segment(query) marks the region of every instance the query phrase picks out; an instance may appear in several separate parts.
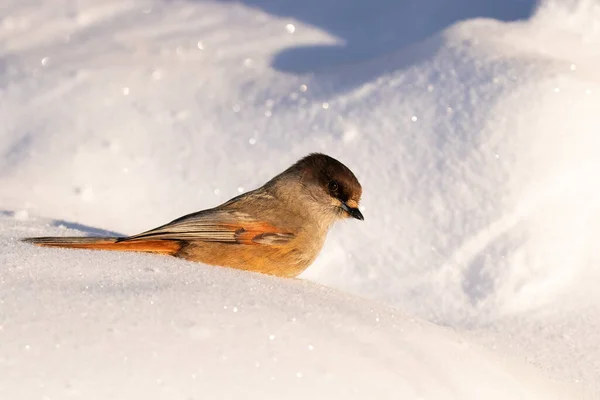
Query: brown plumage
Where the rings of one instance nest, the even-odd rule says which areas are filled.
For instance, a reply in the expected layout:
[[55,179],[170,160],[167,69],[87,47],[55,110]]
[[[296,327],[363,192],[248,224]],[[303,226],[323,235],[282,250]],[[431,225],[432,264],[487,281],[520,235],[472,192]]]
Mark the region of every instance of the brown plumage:
[[140,234],[121,238],[61,237],[28,238],[23,240],[40,246],[102,250],[145,252],[169,255],[207,264],[223,266],[286,277],[295,277],[303,271],[314,261],[321,249],[330,226],[337,220],[351,217],[362,220],[363,216],[358,209],[362,188],[355,176],[346,166],[333,158],[323,154],[311,154],[296,163],[261,187],[236,197],[217,207],[186,215],[167,224]]

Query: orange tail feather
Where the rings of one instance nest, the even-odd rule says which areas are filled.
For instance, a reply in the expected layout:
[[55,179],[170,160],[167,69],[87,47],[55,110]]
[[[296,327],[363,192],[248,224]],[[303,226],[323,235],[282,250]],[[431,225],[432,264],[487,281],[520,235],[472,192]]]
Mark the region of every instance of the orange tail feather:
[[122,251],[145,252],[169,255],[173,255],[181,249],[182,243],[176,240],[147,240],[125,241],[118,241],[120,238],[80,237],[39,237],[35,238],[27,238],[22,241],[44,247],[76,248],[81,249],[101,250]]

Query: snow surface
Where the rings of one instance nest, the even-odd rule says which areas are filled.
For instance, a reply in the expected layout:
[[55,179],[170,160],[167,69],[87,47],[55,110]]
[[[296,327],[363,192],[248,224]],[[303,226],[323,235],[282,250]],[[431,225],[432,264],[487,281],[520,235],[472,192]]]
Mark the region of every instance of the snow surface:
[[[115,253],[84,254],[61,250],[32,249],[2,235],[0,262],[3,267],[0,362],[0,399],[78,398],[91,399],[123,398],[165,399],[246,398],[300,399],[311,398],[444,399],[560,399],[564,386],[548,386],[534,368],[492,355],[447,330],[405,316],[386,307],[306,281],[282,279],[228,269],[210,267],[164,257]],[[21,221],[3,216],[2,228],[20,237],[44,226],[43,221]],[[79,233],[56,227],[43,229],[50,234]]]
[[[4,0],[0,7],[0,208],[6,210],[1,218],[0,377],[0,395],[39,397],[196,396],[202,386],[215,398],[245,390],[272,397],[291,387],[299,395],[340,397],[355,384],[360,399],[367,393],[409,398],[549,398],[537,381],[538,372],[571,391],[567,398],[600,396],[600,294],[595,286],[600,276],[600,194],[598,149],[600,144],[600,4],[597,0],[483,1],[306,0],[184,1],[135,0],[75,1]],[[38,249],[17,242],[20,236],[55,234],[60,224],[90,233],[88,226],[131,234],[221,202],[257,186],[310,151],[324,151],[350,166],[363,184],[365,221],[342,223],[333,230],[319,259],[302,277],[310,282],[279,280],[156,257]],[[332,352],[310,358],[304,347],[318,341]],[[397,312],[320,286],[315,283],[385,303]],[[455,334],[423,321],[453,328]],[[280,342],[276,329],[290,334]],[[218,383],[237,378],[238,385]]]

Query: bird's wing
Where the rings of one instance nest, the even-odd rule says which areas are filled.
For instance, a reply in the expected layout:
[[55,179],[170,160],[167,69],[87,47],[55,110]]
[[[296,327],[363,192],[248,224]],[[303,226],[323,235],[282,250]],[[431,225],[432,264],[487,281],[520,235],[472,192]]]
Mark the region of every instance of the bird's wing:
[[121,239],[119,241],[156,240],[176,240],[216,242],[236,244],[246,244],[279,245],[289,242],[295,235],[245,213],[229,209],[211,209],[187,215],[155,229],[136,235]]

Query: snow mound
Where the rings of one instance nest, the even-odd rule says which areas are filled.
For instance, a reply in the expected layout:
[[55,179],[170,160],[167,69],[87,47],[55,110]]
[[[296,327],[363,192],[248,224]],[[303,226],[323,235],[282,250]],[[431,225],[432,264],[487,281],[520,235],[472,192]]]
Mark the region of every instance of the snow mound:
[[453,332],[409,318],[386,307],[305,281],[283,279],[149,255],[33,248],[14,239],[31,234],[82,234],[44,221],[23,221],[7,215],[0,217],[0,235],[2,275],[0,334],[0,397],[25,399],[75,397],[88,399],[233,398],[326,398],[481,399],[564,399],[529,367],[494,357],[481,348],[457,337]]
[[595,283],[600,277],[600,185],[597,180],[600,115],[600,55],[597,0],[475,0],[443,1],[347,0],[343,11],[338,2],[247,0],[238,2],[133,0],[28,2],[7,0],[0,28],[0,204],[23,219],[29,214],[70,221],[131,234],[157,226],[189,212],[211,207],[262,183],[311,151],[323,151],[343,161],[354,171],[364,187],[364,223],[345,222],[333,228],[322,254],[302,278],[384,302],[412,316],[450,327],[502,352],[517,353],[559,381],[574,382],[598,395],[600,348],[598,341],[600,298]]

